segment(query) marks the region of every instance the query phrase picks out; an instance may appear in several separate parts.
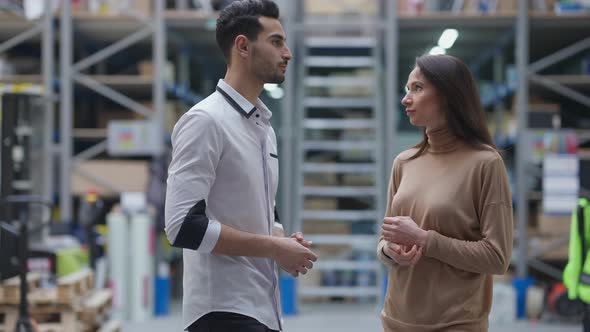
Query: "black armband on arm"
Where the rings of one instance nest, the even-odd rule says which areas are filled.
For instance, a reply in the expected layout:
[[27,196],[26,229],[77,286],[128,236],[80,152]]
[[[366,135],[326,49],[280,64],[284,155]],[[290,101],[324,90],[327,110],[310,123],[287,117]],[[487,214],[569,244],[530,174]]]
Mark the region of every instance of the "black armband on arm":
[[207,230],[209,223],[209,219],[205,213],[206,203],[204,199],[198,202],[190,209],[185,218],[174,242],[171,246],[182,248],[197,250],[201,244]]

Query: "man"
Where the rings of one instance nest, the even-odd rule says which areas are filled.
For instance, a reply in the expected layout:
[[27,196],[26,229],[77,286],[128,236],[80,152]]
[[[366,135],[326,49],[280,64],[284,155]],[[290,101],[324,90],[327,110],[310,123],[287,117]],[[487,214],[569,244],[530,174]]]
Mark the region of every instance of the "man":
[[317,258],[308,248],[310,244],[298,233],[289,238],[283,237],[282,228],[276,226],[274,204],[278,179],[278,159],[275,134],[270,124],[271,113],[258,98],[265,83],[281,83],[284,79],[287,65],[292,56],[285,42],[285,34],[278,19],[279,11],[277,5],[269,0],[245,0],[234,2],[222,11],[217,21],[216,37],[228,65],[225,78],[218,83],[216,91],[186,113],[177,123],[172,134],[173,153],[169,169],[166,205],[166,234],[173,246],[184,248],[184,291],[183,306],[184,326],[190,331],[216,331],[265,332],[282,330],[277,265],[295,277],[306,272]]

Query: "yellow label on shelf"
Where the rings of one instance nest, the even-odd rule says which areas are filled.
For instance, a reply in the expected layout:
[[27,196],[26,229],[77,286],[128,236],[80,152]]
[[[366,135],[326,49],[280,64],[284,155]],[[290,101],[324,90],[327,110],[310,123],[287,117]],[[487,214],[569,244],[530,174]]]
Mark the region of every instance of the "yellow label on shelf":
[[7,84],[0,83],[0,94],[5,93],[18,93],[35,94],[40,95],[44,93],[44,89],[42,85],[29,83]]

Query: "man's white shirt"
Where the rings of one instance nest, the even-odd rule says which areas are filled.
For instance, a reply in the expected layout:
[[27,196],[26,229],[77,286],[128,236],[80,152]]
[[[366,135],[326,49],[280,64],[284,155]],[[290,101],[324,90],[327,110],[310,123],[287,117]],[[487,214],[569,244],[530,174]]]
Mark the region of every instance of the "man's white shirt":
[[[165,215],[166,233],[170,243],[182,244],[183,250],[184,270],[183,319],[185,328],[207,313],[215,311],[224,311],[242,314],[256,319],[271,329],[282,330],[277,267],[275,262],[268,258],[218,255],[211,252],[217,243],[221,228],[220,223],[242,231],[272,236],[275,223],[274,204],[277,190],[279,165],[275,133],[270,124],[272,114],[259,99],[254,106],[221,79],[214,93],[193,107],[179,119],[172,133],[172,159],[168,174]],[[191,226],[194,220],[199,220],[199,227]]]

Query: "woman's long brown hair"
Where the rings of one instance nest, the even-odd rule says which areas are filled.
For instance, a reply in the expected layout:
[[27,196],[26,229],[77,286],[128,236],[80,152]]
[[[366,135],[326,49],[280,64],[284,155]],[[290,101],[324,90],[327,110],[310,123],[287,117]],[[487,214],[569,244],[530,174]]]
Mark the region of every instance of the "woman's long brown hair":
[[[485,116],[475,81],[471,72],[464,62],[455,57],[447,55],[427,55],[416,58],[416,65],[424,76],[435,88],[439,96],[444,99],[442,111],[447,121],[447,125],[456,138],[475,147],[485,149],[486,147],[496,149],[490,134],[485,120]],[[414,159],[422,155],[429,145],[428,138],[424,129],[423,140],[414,147],[419,149],[409,160]]]

